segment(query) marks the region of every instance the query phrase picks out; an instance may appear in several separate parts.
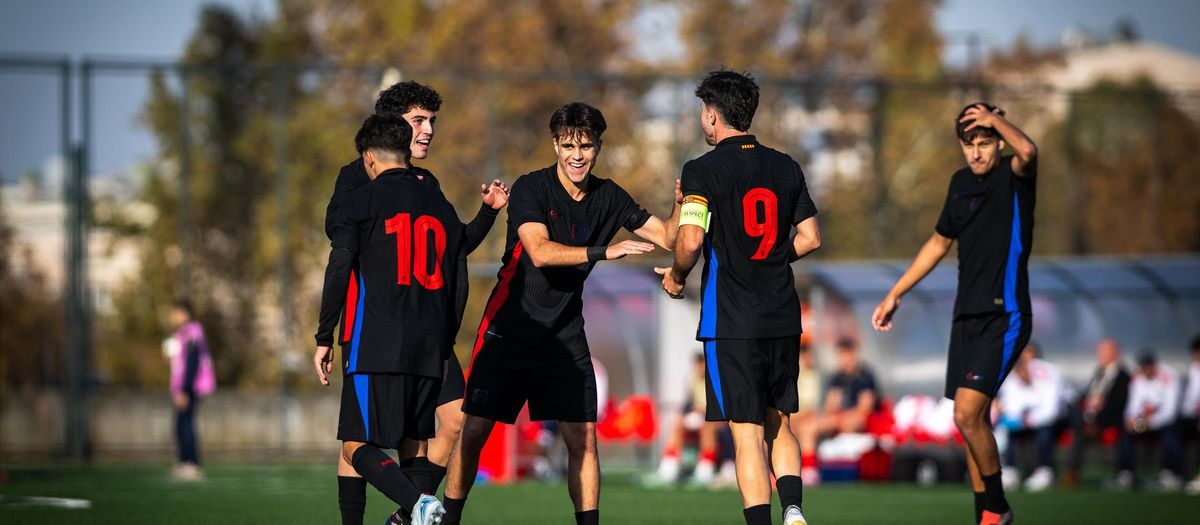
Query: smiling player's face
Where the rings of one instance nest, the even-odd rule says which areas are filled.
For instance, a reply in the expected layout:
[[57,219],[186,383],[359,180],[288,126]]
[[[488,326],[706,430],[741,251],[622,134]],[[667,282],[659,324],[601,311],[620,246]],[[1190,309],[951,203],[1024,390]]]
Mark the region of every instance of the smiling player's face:
[[594,165],[599,153],[600,146],[584,134],[573,134],[555,139],[554,146],[557,156],[557,169],[560,176],[564,176],[576,184],[582,183],[587,177]]
[[430,145],[434,136],[436,119],[435,113],[424,108],[414,107],[401,116],[409,122],[413,129],[411,145],[411,159],[425,159],[428,155]]

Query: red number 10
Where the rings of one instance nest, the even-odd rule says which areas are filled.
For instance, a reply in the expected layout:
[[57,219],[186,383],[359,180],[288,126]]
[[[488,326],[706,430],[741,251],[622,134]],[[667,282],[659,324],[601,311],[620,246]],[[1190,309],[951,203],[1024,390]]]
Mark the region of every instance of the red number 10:
[[[759,247],[751,259],[756,260],[765,259],[777,240],[778,230],[778,205],[776,195],[771,191],[764,188],[756,188],[747,192],[742,202],[744,228],[747,234],[752,237],[762,237]],[[758,203],[763,204],[763,221],[758,219]]]
[[[409,286],[414,275],[420,285],[429,290],[439,290],[445,283],[441,265],[446,246],[445,232],[441,223],[431,216],[425,215],[418,217],[415,222],[411,221],[410,213],[401,213],[385,221],[385,231],[389,234],[397,234],[396,244],[397,254],[397,284]],[[435,260],[432,273],[428,268],[429,233],[433,233]],[[414,254],[413,243],[414,236],[417,240]]]

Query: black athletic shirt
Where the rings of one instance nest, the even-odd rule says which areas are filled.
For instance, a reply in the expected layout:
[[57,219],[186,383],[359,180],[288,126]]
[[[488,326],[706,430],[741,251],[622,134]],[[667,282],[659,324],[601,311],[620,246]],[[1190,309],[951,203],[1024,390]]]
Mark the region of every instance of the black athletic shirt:
[[800,167],[790,156],[759,144],[751,134],[724,139],[714,149],[684,165],[681,177],[681,188],[686,200],[697,197],[706,199],[711,218],[705,237],[701,316],[697,340],[707,340],[721,338],[752,339],[784,337],[801,334],[800,306],[789,261],[792,226],[818,214]]
[[526,174],[515,181],[511,189],[506,247],[496,285],[487,304],[478,334],[475,351],[481,347],[485,334],[532,346],[567,346],[572,353],[588,352],[583,340],[582,294],[584,283],[595,263],[588,263],[567,267],[536,268],[520,242],[517,228],[532,221],[546,225],[551,241],[571,247],[607,246],[621,228],[633,231],[643,226],[652,216],[643,209],[615,182],[592,175],[588,177],[588,187],[581,202],[573,200],[558,178],[555,165],[547,168]]
[[[338,209],[347,193],[371,181],[361,156],[356,158],[341,168],[335,182],[334,190],[327,205],[325,228],[328,239],[333,240]],[[482,203],[480,208],[472,221],[466,225],[464,255],[472,253],[482,242],[492,227],[499,212]],[[347,345],[351,342],[352,331],[349,325],[353,323],[356,303],[355,294],[357,290],[348,290],[344,308],[346,315],[342,318],[339,341],[343,345]],[[419,167],[413,166],[408,169],[420,176],[420,180],[430,184],[441,194],[439,181],[431,172]],[[458,314],[460,322],[465,309],[467,289],[464,281]],[[352,270],[351,281],[356,278]],[[343,355],[343,362],[349,356]]]
[[874,374],[865,365],[861,365],[855,374],[848,374],[840,370],[830,380],[827,390],[836,388],[842,391],[842,400],[841,409],[846,410],[857,407],[859,395],[864,392],[873,392],[876,397],[876,404],[873,408],[877,408],[879,401],[879,392]]
[[[329,345],[348,289],[355,289],[356,308],[345,373],[400,373],[440,378],[457,330],[458,288],[465,283],[464,227],[450,203],[436,187],[416,178],[416,173],[406,169],[394,169],[383,172],[375,181],[344,194],[333,231],[333,249],[327,266],[316,341],[320,345]],[[355,282],[350,282],[351,267],[356,263]]]
[[982,177],[974,175],[969,168],[961,168],[952,177],[944,206],[935,228],[938,234],[958,241],[958,288],[954,312],[955,317],[980,314],[1014,312],[1031,313],[1027,265],[1032,244],[1036,178],[1035,166],[1028,166],[1029,176],[1017,176],[1012,170],[1012,156],[1003,156],[996,167]]

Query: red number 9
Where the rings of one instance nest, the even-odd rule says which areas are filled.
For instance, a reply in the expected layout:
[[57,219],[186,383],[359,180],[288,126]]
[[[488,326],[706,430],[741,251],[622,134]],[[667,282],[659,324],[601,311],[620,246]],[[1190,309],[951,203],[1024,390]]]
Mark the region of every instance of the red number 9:
[[[754,260],[764,260],[777,240],[778,230],[778,205],[776,195],[767,188],[754,188],[746,193],[742,202],[744,230],[751,237],[761,237],[762,239],[756,253],[750,258]],[[759,221],[758,206],[760,202],[763,207],[763,219]]]

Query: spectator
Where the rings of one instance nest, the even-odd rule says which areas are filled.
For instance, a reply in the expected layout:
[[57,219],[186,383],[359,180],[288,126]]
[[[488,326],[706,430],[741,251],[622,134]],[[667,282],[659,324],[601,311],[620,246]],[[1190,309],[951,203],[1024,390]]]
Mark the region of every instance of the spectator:
[[1153,350],[1146,349],[1139,352],[1137,358],[1138,369],[1130,384],[1129,401],[1125,410],[1125,426],[1127,432],[1121,435],[1118,444],[1121,465],[1127,466],[1118,473],[1115,487],[1121,489],[1132,487],[1133,474],[1136,470],[1134,443],[1158,440],[1161,445],[1161,470],[1158,480],[1159,487],[1168,490],[1178,489],[1182,483],[1181,445],[1176,425],[1180,393],[1180,381],[1174,370],[1158,361]]
[[173,306],[169,315],[170,321],[176,332],[164,342],[164,351],[170,363],[170,389],[175,415],[175,435],[178,452],[178,463],[173,472],[173,477],[180,480],[191,481],[202,479],[194,420],[199,398],[209,395],[215,390],[215,377],[209,351],[202,327],[194,317],[194,311],[187,300],[179,300]]
[[1058,367],[1039,358],[1039,352],[1035,344],[1031,343],[1024,348],[1014,368],[1015,377],[1005,382],[1000,388],[996,403],[1000,413],[997,432],[1007,432],[1008,438],[1002,457],[1002,478],[1006,489],[1015,488],[1019,485],[1017,454],[1018,442],[1033,440],[1036,452],[1036,467],[1023,484],[1027,491],[1038,492],[1050,487],[1053,482],[1055,473],[1054,448],[1057,437],[1068,426],[1066,406],[1073,394],[1066,384]]
[[[1071,486],[1077,485],[1083,461],[1085,447],[1088,443],[1101,441],[1106,433],[1118,436],[1124,433],[1124,414],[1128,399],[1131,377],[1121,360],[1120,348],[1112,339],[1105,339],[1098,344],[1096,352],[1097,367],[1084,391],[1077,409],[1072,412],[1073,441],[1068,470],[1064,478],[1064,485]],[[1131,471],[1132,466],[1118,463],[1118,471]]]
[[681,452],[689,433],[696,432],[698,439],[698,456],[696,466],[693,472],[693,482],[706,485],[713,481],[718,457],[719,434],[724,426],[721,422],[710,422],[705,420],[706,400],[705,374],[706,370],[705,354],[699,353],[695,355],[693,372],[688,388],[688,393],[682,414],[667,437],[658,471],[659,480],[666,483],[673,483],[678,479],[681,466],[680,458]]
[[818,435],[828,436],[844,433],[862,432],[865,428],[868,416],[875,410],[878,404],[878,392],[877,383],[873,374],[861,361],[857,341],[845,337],[836,343],[836,355],[839,371],[831,379],[827,388],[823,411],[818,418]]
[[799,371],[797,383],[798,399],[798,411],[790,416],[789,423],[794,434],[798,438],[802,454],[801,478],[806,485],[814,485],[819,483],[819,471],[817,463],[817,419],[820,413],[820,402],[821,394],[820,375],[816,368],[813,352],[809,346],[802,343],[800,347],[799,360]]
[[[1200,423],[1197,418],[1200,414],[1200,335],[1196,335],[1191,342],[1191,355],[1192,359],[1187,372],[1187,381],[1180,410],[1179,431],[1183,442],[1196,446],[1200,446]],[[1187,485],[1187,492],[1194,495],[1200,494],[1200,473]]]

